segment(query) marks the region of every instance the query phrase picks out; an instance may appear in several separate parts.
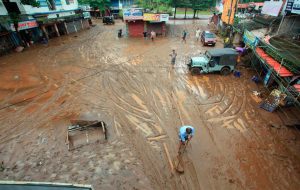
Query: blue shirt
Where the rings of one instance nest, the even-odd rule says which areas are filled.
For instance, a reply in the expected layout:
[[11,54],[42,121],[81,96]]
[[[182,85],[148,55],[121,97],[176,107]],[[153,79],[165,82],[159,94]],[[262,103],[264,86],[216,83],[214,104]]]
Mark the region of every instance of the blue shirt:
[[179,134],[181,141],[184,141],[182,142],[186,141],[186,137],[189,135],[186,133],[186,131],[187,128],[191,128],[192,132],[191,131],[191,136],[194,136],[195,130],[192,126],[182,126],[179,131]]

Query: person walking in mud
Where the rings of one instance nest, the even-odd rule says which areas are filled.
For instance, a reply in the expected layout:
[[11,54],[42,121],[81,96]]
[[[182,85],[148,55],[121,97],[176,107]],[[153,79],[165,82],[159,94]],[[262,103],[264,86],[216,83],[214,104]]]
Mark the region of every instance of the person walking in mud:
[[182,126],[179,130],[179,134],[180,142],[178,152],[179,154],[182,153],[181,150],[183,151],[185,151],[181,149],[187,145],[187,144],[192,138],[194,136],[195,130],[192,126]]
[[169,55],[171,58],[171,62],[172,66],[174,66],[176,61],[177,54],[173,48],[171,55],[170,53]]
[[143,34],[144,40],[147,40],[147,35],[148,35],[147,31],[144,31]]
[[196,41],[198,42],[200,38],[200,32],[201,34],[200,28],[197,28],[196,33]]
[[153,43],[155,36],[156,38],[156,33],[152,30],[150,34],[150,36]]
[[182,34],[182,40],[185,44],[186,42],[187,33],[185,29]]

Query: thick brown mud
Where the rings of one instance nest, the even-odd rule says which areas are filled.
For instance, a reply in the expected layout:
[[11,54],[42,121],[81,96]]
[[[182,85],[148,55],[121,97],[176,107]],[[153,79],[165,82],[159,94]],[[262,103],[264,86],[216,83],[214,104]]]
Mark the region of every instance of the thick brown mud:
[[[117,30],[125,26],[120,22],[113,26],[104,26],[100,23],[88,30],[79,33],[50,40],[50,44],[46,46],[38,45],[21,53],[8,55],[0,58],[0,159],[4,164],[0,176],[0,180],[43,181],[92,184],[97,189],[231,189],[298,189],[300,176],[299,165],[300,137],[298,129],[285,126],[286,122],[299,119],[299,111],[292,109],[281,109],[274,113],[268,113],[258,108],[258,100],[252,95],[252,91],[262,88],[251,82],[251,77],[256,73],[248,68],[241,67],[242,78],[212,74],[191,76],[186,66],[188,58],[213,47],[204,47],[194,39],[194,32],[198,26],[203,30],[207,27],[207,21],[170,21],[168,38],[158,38],[153,42],[139,38],[117,38]],[[72,119],[101,120],[107,122],[109,139],[107,143],[91,143],[69,152],[66,143],[67,127]],[[184,174],[179,174],[171,170],[176,160],[178,140],[178,130],[181,125],[193,125],[197,131],[183,158]],[[173,48],[178,54],[175,66],[171,66],[169,54]],[[189,33],[186,44],[181,42],[180,35],[183,29],[187,29]],[[223,47],[220,38],[216,47]]]

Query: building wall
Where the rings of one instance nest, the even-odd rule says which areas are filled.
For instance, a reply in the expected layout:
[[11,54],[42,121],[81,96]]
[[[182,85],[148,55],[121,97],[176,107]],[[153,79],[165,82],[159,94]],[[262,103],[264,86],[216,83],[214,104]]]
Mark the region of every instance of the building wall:
[[2,4],[2,0],[0,0],[0,15],[8,15],[8,13],[3,3]]
[[66,0],[55,0],[56,9],[54,10],[50,10],[47,4],[46,0],[38,0],[40,3],[40,7],[33,7],[29,5],[24,5],[20,3],[20,0],[10,0],[10,2],[16,2],[21,12],[21,14],[26,14],[28,15],[40,13],[47,13],[51,12],[55,13],[57,12],[71,10],[78,9],[78,1],[76,0],[69,0],[70,4],[68,5],[66,2]]

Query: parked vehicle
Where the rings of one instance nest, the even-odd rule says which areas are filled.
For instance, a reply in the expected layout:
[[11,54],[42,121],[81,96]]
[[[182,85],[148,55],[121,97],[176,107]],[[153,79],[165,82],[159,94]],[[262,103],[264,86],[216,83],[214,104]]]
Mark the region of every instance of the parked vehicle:
[[114,17],[112,16],[104,16],[103,19],[103,23],[106,24],[115,24]]
[[208,45],[210,45],[215,46],[216,42],[216,35],[214,33],[207,31],[203,31],[201,34],[201,41],[203,45],[203,46]]
[[189,64],[188,62],[188,67],[192,74],[208,73],[215,72],[219,72],[223,75],[227,75],[234,70],[237,62],[238,52],[237,53],[234,49],[228,48],[217,48],[219,49],[214,49],[206,51],[205,54],[201,55],[197,57],[193,57],[191,58]]

